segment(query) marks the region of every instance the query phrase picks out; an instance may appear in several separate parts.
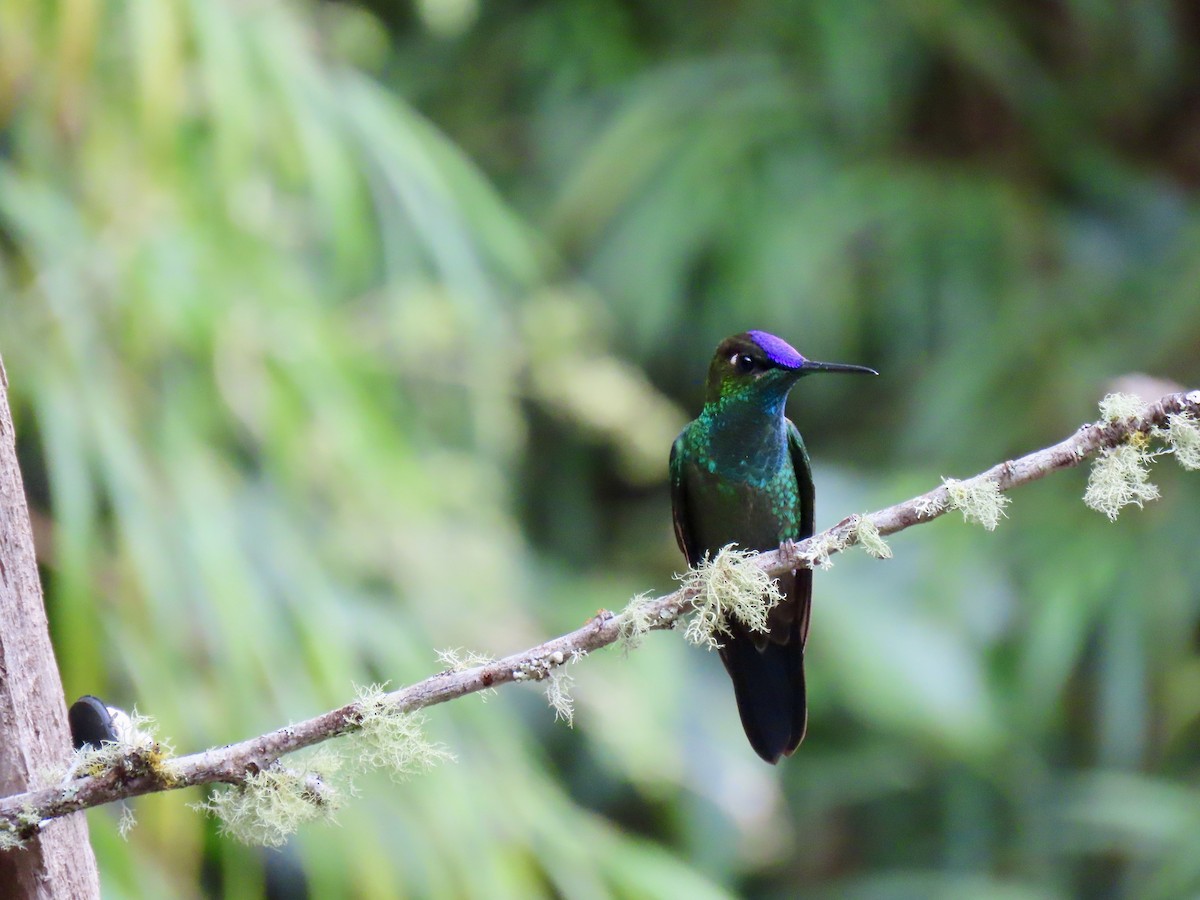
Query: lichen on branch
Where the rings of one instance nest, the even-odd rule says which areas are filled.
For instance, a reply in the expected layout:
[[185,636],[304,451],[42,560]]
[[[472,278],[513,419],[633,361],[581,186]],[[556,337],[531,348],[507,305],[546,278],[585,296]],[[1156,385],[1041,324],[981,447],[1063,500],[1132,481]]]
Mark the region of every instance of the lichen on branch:
[[352,735],[346,755],[359,769],[383,765],[394,773],[410,774],[449,756],[446,749],[423,739],[418,710],[512,682],[550,679],[550,689],[559,691],[556,713],[569,698],[560,668],[618,640],[632,648],[651,630],[670,628],[695,609],[688,631],[699,642],[713,646],[733,615],[750,628],[763,629],[771,605],[780,599],[774,578],[797,568],[827,565],[830,557],[856,544],[884,556],[883,537],[938,518],[953,507],[988,526],[1003,515],[1002,493],[1099,456],[1101,470],[1128,451],[1121,488],[1145,502],[1149,488],[1127,472],[1146,463],[1146,457],[1171,452],[1184,468],[1200,468],[1200,391],[1167,395],[1148,407],[1109,402],[1100,421],[1085,425],[1060,443],[996,465],[971,479],[942,484],[921,495],[867,515],[851,516],[809,539],[758,555],[728,547],[705,565],[683,576],[680,589],[655,599],[641,594],[620,614],[601,611],[576,630],[500,660],[451,653],[441,656],[445,670],[414,684],[386,693],[380,685],[361,692],[356,701],[301,722],[228,746],[177,758],[132,746],[76,764],[49,786],[0,799],[0,851],[37,832],[47,820],[116,800],[197,785],[232,784],[209,798],[204,807],[221,816],[229,832],[257,843],[277,843],[303,822],[330,817],[340,797],[331,780],[342,757],[335,751],[313,754],[305,766],[283,767],[281,757],[337,737]]
[[[1092,465],[1084,498],[1085,504],[1115,521],[1123,508],[1130,505],[1141,506],[1161,496],[1159,489],[1150,479],[1150,467],[1158,456],[1172,453],[1182,468],[1189,470],[1200,469],[1200,422],[1193,412],[1181,411],[1168,414],[1164,423],[1150,428],[1130,430],[1118,444],[1102,448]],[[1100,402],[1102,417],[1113,423],[1136,420],[1147,408],[1140,399],[1124,394],[1110,394]]]
[[766,632],[769,611],[784,599],[777,582],[756,563],[757,553],[728,545],[682,577],[683,589],[695,592],[694,613],[685,632],[686,639],[691,643],[715,649],[721,646],[719,635],[730,635],[730,618],[735,619],[752,632]]

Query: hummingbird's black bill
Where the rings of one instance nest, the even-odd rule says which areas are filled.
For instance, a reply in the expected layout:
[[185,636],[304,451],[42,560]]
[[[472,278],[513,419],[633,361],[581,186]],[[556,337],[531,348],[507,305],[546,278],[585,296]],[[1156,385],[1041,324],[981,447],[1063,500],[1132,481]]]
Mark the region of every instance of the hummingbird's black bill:
[[805,372],[815,371],[865,374],[878,375],[877,371],[868,367],[850,364],[830,363],[805,360],[800,368]]

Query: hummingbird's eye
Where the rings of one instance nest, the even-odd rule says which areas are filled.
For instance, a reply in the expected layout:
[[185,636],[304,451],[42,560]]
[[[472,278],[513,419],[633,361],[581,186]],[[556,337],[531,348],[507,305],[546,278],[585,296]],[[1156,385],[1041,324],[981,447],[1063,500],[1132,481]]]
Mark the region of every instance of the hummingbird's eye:
[[731,358],[731,363],[736,372],[740,374],[748,374],[754,371],[758,366],[757,362],[750,356],[746,354],[734,354]]

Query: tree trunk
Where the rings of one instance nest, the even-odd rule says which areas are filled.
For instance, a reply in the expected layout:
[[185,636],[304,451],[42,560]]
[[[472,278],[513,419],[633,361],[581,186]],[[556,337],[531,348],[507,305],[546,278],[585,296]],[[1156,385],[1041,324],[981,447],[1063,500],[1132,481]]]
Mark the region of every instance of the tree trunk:
[[[63,690],[50,639],[42,597],[29,516],[16,455],[14,428],[8,401],[6,374],[0,359],[0,797],[19,792],[34,785],[43,770],[66,765],[71,749]],[[10,900],[21,898],[99,898],[99,880],[84,813],[77,813],[52,822],[22,849],[0,852],[0,897]]]

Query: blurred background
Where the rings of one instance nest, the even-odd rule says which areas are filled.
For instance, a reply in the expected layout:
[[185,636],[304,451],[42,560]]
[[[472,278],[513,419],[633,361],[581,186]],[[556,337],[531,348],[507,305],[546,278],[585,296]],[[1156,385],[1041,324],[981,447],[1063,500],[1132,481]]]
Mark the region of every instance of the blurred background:
[[[707,360],[721,337],[748,328],[771,330],[813,358],[873,365],[882,378],[806,380],[789,407],[815,458],[819,528],[1060,439],[1091,418],[1113,378],[1137,371],[1200,388],[1200,10],[1189,2],[818,0],[636,4],[614,0],[279,2],[274,0],[6,0],[0,7],[0,330],[57,650],[69,699],[88,692],[154,716],[180,753],[241,739],[348,701],[354,683],[406,683],[437,671],[439,648],[507,655],[649,590],[667,591],[682,562],[671,533],[665,459],[676,430],[699,409]],[[236,845],[175,793],[135,801],[140,825],[122,842],[114,807],[88,813],[107,897],[1174,897],[1200,892],[1200,478],[1162,459],[1154,472],[1165,498],[1112,524],[1081,504],[1086,472],[1066,472],[1019,491],[995,534],[950,518],[894,536],[891,562],[850,553],[816,578],[808,742],[775,769],[749,750],[718,658],[661,632],[626,657],[609,649],[574,667],[575,727],[558,722],[535,685],[431,709],[427,731],[458,759],[402,784],[361,778],[334,826],[307,826],[280,852]]]

